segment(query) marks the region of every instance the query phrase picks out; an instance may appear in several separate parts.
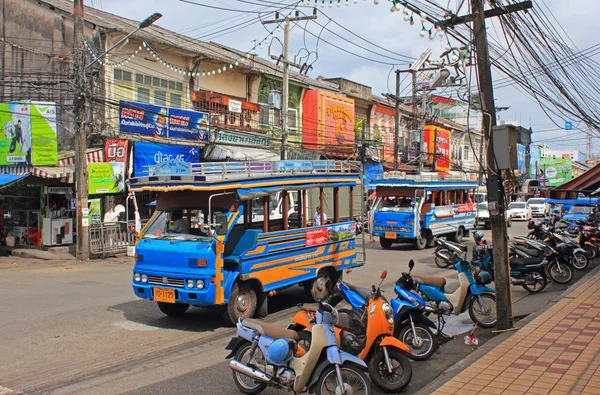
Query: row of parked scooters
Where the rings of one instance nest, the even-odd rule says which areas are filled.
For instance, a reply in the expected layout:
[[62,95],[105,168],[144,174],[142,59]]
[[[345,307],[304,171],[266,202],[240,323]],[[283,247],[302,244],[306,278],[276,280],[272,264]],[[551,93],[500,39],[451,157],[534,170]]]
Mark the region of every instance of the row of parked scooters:
[[[382,272],[380,286],[373,285],[371,289],[357,287],[342,281],[337,284],[336,291],[328,300],[317,305],[302,305],[287,329],[258,320],[242,318],[237,324],[237,337],[232,339],[227,347],[235,384],[243,393],[256,394],[271,386],[295,391],[322,394],[371,394],[370,383],[387,393],[398,393],[408,385],[412,377],[412,368],[409,360],[425,360],[435,353],[445,323],[444,316],[466,312],[480,326],[490,328],[496,325],[496,311],[494,290],[485,286],[491,281],[490,276],[463,258],[452,266],[457,270],[460,285],[452,294],[445,291],[446,281],[444,277],[429,276],[413,273],[414,261],[409,262],[409,271],[401,274],[394,286],[395,297],[388,301],[382,294],[380,287],[388,272]],[[334,307],[344,300],[351,308],[338,310]],[[437,325],[428,317],[432,314],[437,316]]]
[[[537,293],[543,291],[547,286],[550,280],[559,284],[568,284],[574,279],[574,270],[585,270],[591,260],[597,256],[600,245],[600,229],[594,224],[588,221],[582,221],[568,225],[566,223],[544,220],[536,223],[531,220],[528,224],[529,234],[525,237],[516,237],[509,242],[510,256],[510,273],[512,285],[521,286],[530,293]],[[473,231],[473,238],[476,244],[473,249],[472,264],[477,266],[494,278],[493,248],[483,238],[483,233],[479,231]],[[466,249],[465,245],[438,239],[435,253],[435,262],[440,268],[448,267],[458,260],[466,257]]]

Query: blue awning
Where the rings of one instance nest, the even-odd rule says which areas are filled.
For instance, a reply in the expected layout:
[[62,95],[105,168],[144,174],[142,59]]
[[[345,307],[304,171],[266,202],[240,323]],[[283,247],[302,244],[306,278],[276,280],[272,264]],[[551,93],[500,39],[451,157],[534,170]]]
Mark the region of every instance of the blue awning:
[[20,175],[6,174],[0,174],[0,189],[3,188],[7,187],[16,182],[28,176],[29,174]]

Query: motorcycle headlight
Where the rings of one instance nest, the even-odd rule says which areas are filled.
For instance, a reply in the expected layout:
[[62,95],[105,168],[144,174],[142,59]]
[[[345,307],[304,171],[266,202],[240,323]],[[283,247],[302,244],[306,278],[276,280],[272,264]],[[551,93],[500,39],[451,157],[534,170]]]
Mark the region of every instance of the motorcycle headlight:
[[382,309],[384,313],[386,318],[390,324],[393,324],[394,322],[393,310],[391,306],[387,303],[385,303],[382,305]]

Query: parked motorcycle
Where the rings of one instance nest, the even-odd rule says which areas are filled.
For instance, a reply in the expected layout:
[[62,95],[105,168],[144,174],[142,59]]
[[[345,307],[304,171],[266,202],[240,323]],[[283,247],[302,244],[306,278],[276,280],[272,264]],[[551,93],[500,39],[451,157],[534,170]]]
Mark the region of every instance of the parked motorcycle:
[[513,239],[515,243],[512,246],[510,259],[526,259],[528,264],[541,263],[547,264],[546,270],[550,278],[555,282],[559,284],[566,284],[573,280],[573,271],[572,266],[568,258],[569,251],[565,251],[569,248],[563,242],[554,248],[546,242],[518,237]]
[[435,262],[438,267],[442,268],[446,268],[450,266],[464,258],[467,251],[467,247],[463,244],[449,241],[441,239],[436,239],[436,248],[433,254],[435,257]]
[[547,243],[558,251],[560,260],[568,263],[576,269],[581,270],[585,269],[589,263],[588,253],[581,246],[582,241],[580,231],[576,234],[569,234],[564,227],[556,226],[546,226],[542,223],[535,224],[531,221],[527,226],[531,230],[526,238],[530,239],[539,240]]
[[[510,272],[511,284],[517,286],[521,286],[527,291],[531,293],[538,293],[544,290],[548,283],[548,279],[549,275],[546,270],[547,265],[547,261],[541,261],[535,260],[530,262],[523,258],[518,258],[514,256],[510,259]],[[490,274],[493,280],[495,279],[492,246],[488,246],[484,239],[474,247],[473,252],[474,257],[472,263]]]
[[364,361],[340,349],[334,331],[334,325],[338,322],[339,314],[337,310],[327,303],[320,302],[315,312],[315,323],[312,327],[312,340],[310,348],[304,352],[297,353],[299,337],[296,331],[290,330],[258,320],[250,319],[240,319],[237,324],[237,337],[232,339],[226,348],[231,351],[227,358],[234,357],[230,364],[234,381],[239,390],[247,394],[258,394],[268,386],[286,388],[297,393],[306,391],[318,394],[371,394],[370,382],[363,371],[368,369]]
[[[496,301],[493,289],[485,286],[491,282],[491,276],[486,272],[475,270],[471,272],[473,267],[469,261],[462,260],[454,264],[454,269],[458,271],[459,287],[452,293],[445,293],[446,278],[442,277],[412,273],[412,282],[400,287],[409,291],[414,290],[419,293],[439,318],[445,315],[457,315],[467,310],[472,320],[482,327],[489,328],[496,326]],[[410,259],[409,266],[410,272],[414,268],[415,262]],[[438,326],[439,330],[443,330],[444,323],[443,318]]]
[[[349,297],[363,300],[360,311],[356,310],[340,313],[346,317],[339,321],[334,329],[338,342],[343,350],[350,353],[367,362],[369,375],[372,381],[377,387],[385,392],[396,393],[402,390],[409,384],[412,377],[412,368],[407,357],[410,353],[410,349],[404,344],[394,337],[394,318],[392,306],[382,297],[380,288],[381,284],[377,288],[374,284],[371,290],[354,287],[341,290],[342,294],[346,291],[347,295],[355,294]],[[313,316],[309,310],[305,309],[298,312],[292,319],[292,324],[288,327],[299,332],[299,337],[303,340],[302,344],[310,350],[314,341],[314,333]],[[382,282],[388,274],[385,270],[381,277]],[[345,288],[344,283],[339,284],[340,289]]]

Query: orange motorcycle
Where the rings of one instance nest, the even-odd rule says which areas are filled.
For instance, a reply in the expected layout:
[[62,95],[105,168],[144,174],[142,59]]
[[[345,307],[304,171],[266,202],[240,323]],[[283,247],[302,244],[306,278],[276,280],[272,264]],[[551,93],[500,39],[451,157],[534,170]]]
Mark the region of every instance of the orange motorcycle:
[[[358,357],[367,363],[371,381],[382,391],[390,393],[396,393],[402,390],[409,384],[412,377],[412,371],[409,359],[410,349],[403,343],[393,336],[394,330],[394,317],[392,308],[388,302],[382,297],[380,287],[387,275],[387,271],[383,271],[379,286],[373,285],[371,290],[352,287],[352,291],[360,294],[366,301],[360,312],[350,311],[339,311],[338,321],[334,328],[337,339],[341,349]],[[299,354],[310,348],[311,336],[311,329],[314,323],[316,308],[304,304],[292,319],[292,323],[288,328],[297,331],[300,337],[299,346]],[[351,297],[343,293],[342,297]]]

